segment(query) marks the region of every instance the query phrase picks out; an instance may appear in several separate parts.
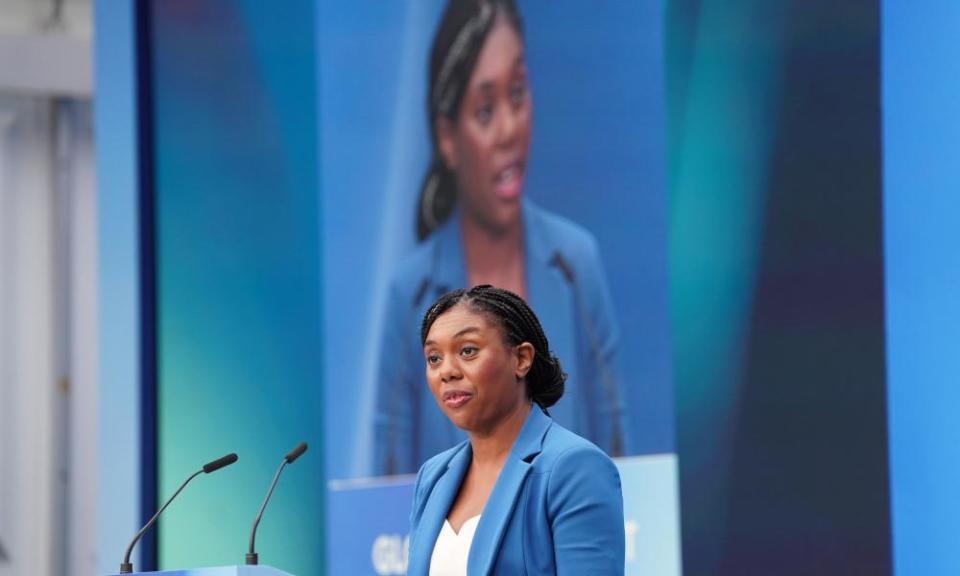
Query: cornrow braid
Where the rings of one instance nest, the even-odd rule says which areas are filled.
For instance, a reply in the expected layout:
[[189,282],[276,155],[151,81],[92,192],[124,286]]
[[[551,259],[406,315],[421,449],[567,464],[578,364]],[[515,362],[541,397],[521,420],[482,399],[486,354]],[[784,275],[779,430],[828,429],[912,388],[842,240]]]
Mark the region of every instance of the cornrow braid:
[[438,317],[458,304],[466,305],[473,311],[487,315],[501,327],[507,344],[513,347],[528,341],[534,348],[535,352],[532,366],[526,376],[527,396],[545,411],[563,396],[566,376],[557,357],[551,354],[548,341],[539,320],[524,300],[513,292],[488,285],[479,285],[469,290],[459,289],[443,295],[427,310],[421,325],[421,343],[425,342],[430,329]]

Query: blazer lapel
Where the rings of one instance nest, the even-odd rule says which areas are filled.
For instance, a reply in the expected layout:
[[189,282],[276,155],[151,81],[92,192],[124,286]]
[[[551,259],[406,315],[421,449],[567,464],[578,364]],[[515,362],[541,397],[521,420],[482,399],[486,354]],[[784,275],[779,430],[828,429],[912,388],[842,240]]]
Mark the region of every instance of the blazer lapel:
[[467,573],[473,575],[485,575],[491,573],[502,539],[525,480],[532,468],[532,458],[541,451],[543,437],[553,421],[534,405],[507,459],[484,509],[470,548]]
[[408,558],[413,559],[414,563],[408,566],[407,575],[427,575],[434,545],[454,499],[457,494],[472,457],[472,452],[469,442],[465,442],[463,447],[453,455],[447,465],[426,496],[427,500],[417,530],[417,536],[410,544]]

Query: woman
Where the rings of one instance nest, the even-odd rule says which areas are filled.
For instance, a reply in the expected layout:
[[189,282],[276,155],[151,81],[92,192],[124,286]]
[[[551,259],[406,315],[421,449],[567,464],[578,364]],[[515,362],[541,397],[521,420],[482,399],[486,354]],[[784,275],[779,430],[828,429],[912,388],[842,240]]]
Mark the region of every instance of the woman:
[[464,435],[432,409],[424,390],[415,341],[417,322],[429,301],[456,287],[490,284],[512,290],[546,313],[545,321],[561,357],[569,358],[569,398],[554,407],[554,419],[617,456],[625,452],[625,426],[615,370],[618,352],[618,333],[595,240],[586,230],[525,200],[522,195],[532,123],[532,103],[527,82],[520,17],[512,0],[451,0],[442,17],[431,50],[428,109],[435,155],[422,188],[417,219],[421,243],[413,254],[399,263],[390,285],[377,381],[374,474],[414,472],[425,458],[461,441]]
[[427,311],[420,329],[429,390],[442,412],[454,425],[465,431],[470,439],[426,461],[416,478],[407,574],[414,576],[509,574],[624,574],[624,532],[622,498],[619,475],[611,460],[597,447],[553,422],[545,411],[563,396],[565,375],[556,357],[551,356],[548,341],[536,316],[518,295],[482,284],[468,291],[460,289],[444,295]]

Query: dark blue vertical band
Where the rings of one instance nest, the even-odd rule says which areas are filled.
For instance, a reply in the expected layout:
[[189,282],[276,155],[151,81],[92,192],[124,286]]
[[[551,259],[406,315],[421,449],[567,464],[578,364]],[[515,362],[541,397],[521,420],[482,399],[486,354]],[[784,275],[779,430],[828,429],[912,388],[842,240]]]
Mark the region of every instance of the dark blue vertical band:
[[[136,67],[136,98],[138,102],[137,131],[137,150],[139,167],[138,180],[140,327],[141,441],[141,473],[142,485],[140,505],[141,521],[146,524],[157,508],[157,460],[156,313],[156,277],[155,272],[153,130],[152,59],[149,0],[137,0],[134,12]],[[141,541],[141,559],[139,565],[141,571],[157,571],[157,531],[151,529]]]

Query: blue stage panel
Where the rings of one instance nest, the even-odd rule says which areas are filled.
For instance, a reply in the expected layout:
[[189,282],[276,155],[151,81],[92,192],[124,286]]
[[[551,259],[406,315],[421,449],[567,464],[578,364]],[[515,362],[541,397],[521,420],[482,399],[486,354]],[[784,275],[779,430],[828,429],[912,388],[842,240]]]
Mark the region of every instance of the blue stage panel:
[[[383,478],[331,481],[328,486],[328,573],[334,575],[347,574],[356,575],[397,576],[405,574],[408,548],[410,506],[412,502],[414,475]],[[681,576],[679,505],[676,476],[677,464],[675,455],[664,454],[623,458],[615,460],[621,476],[624,497],[626,552],[626,575]]]

